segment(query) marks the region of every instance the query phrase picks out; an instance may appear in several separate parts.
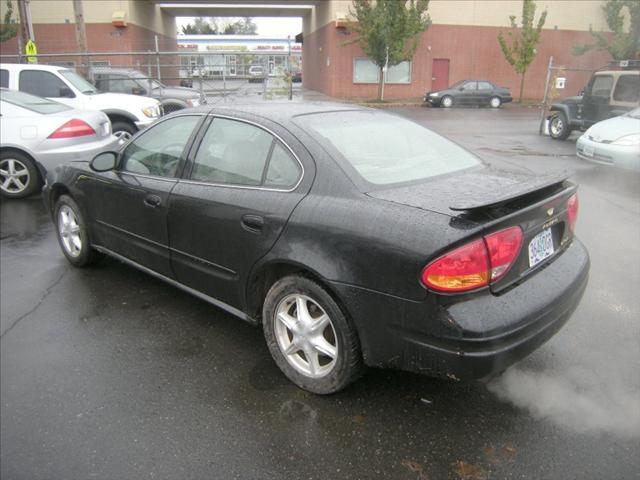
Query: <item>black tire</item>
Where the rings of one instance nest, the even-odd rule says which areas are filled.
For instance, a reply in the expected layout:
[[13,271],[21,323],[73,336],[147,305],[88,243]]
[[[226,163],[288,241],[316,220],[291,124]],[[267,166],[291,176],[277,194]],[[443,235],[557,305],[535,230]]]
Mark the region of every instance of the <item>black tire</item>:
[[440,102],[440,107],[445,108],[450,108],[452,107],[454,103],[453,99],[450,95],[447,95],[443,96]]
[[23,153],[9,150],[0,152],[0,192],[4,197],[13,198],[25,198],[41,190],[43,182],[42,177],[35,163],[30,157]]
[[500,107],[502,103],[501,98],[497,96],[494,96],[490,98],[489,102],[489,106],[492,108],[498,108]]
[[137,132],[137,128],[132,124],[128,122],[124,121],[116,121],[112,123],[112,133],[118,137],[123,139],[124,142],[126,142]]
[[554,139],[560,140],[564,140],[568,138],[572,131],[565,114],[562,112],[555,112],[551,117],[549,121],[549,135]]
[[[71,264],[77,267],[85,267],[90,265],[101,259],[104,255],[92,248],[86,224],[81,212],[76,202],[69,195],[61,195],[56,202],[54,209],[54,219],[56,227],[56,234],[59,243],[64,255]],[[81,245],[77,254],[73,255],[63,241],[61,211],[66,208],[70,209],[73,213],[76,219],[76,223],[79,228],[78,232]]]
[[[281,278],[272,286],[267,294],[263,307],[263,330],[268,347],[274,360],[283,373],[300,388],[316,394],[330,394],[340,391],[359,378],[363,371],[363,364],[357,332],[350,321],[330,294],[316,282],[304,276],[295,275]],[[296,353],[286,356],[279,343],[276,330],[278,308],[295,295],[305,296],[310,300],[311,308],[315,304],[320,307],[329,318],[329,325],[318,331],[322,335],[329,335],[331,340],[337,346],[335,359],[327,372],[318,378],[302,373],[298,368],[294,367],[287,357],[296,357],[304,351],[300,348]],[[295,339],[292,333],[290,338]],[[296,325],[303,323],[298,321]]]

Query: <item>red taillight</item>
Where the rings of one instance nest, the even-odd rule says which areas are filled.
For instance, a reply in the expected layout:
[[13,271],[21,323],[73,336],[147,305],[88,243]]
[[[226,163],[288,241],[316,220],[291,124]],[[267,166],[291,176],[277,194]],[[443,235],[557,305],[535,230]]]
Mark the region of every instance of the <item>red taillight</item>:
[[427,287],[434,290],[444,292],[464,292],[484,287],[505,275],[519,253],[523,237],[522,230],[516,226],[493,233],[456,249],[440,257],[433,261],[423,269],[421,277],[422,283]]
[[519,253],[523,237],[523,233],[520,227],[515,226],[491,234],[484,237],[488,251],[491,269],[491,277],[490,281],[495,281],[504,276]]
[[69,138],[89,135],[93,135],[96,133],[94,129],[84,121],[77,119],[72,119],[53,132],[48,138],[53,139],[65,138]]
[[577,218],[579,207],[578,195],[576,193],[570,197],[567,203],[567,211],[569,226],[569,231],[573,232]]

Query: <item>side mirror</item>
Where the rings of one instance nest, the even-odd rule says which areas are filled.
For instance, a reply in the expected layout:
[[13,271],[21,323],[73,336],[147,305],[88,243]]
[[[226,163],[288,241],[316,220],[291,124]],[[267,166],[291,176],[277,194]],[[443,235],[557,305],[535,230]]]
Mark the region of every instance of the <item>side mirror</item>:
[[109,171],[115,169],[117,164],[118,154],[112,151],[108,151],[99,154],[94,157],[90,163],[90,168],[97,172],[104,172]]
[[59,97],[68,98],[74,98],[75,94],[73,92],[69,87],[65,86],[61,86],[59,89]]
[[134,95],[146,95],[146,93],[147,93],[145,89],[141,87],[133,87],[131,93]]

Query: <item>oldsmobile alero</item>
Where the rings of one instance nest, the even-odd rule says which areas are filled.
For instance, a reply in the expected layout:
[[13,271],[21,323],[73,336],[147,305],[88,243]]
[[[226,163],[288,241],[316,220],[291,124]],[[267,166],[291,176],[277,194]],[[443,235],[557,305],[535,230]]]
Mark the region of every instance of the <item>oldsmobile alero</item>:
[[558,174],[535,176],[492,168],[466,150],[416,123],[388,113],[338,104],[269,104],[248,106],[202,107],[171,114],[136,136],[119,152],[102,153],[89,162],[68,163],[49,173],[43,196],[54,221],[63,253],[74,266],[85,267],[106,254],[184,290],[253,324],[262,325],[268,347],[278,367],[298,386],[319,394],[334,393],[356,380],[366,366],[398,368],[456,380],[491,376],[533,351],[562,327],[578,304],[587,284],[589,265],[587,250],[573,234],[578,210],[577,186]]

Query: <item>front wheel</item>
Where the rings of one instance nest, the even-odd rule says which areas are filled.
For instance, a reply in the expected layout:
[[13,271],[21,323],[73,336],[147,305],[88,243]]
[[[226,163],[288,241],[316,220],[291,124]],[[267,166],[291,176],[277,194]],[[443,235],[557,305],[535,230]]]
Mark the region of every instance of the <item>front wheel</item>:
[[571,133],[571,129],[566,118],[565,114],[561,112],[556,112],[551,118],[549,122],[549,132],[550,136],[554,139],[565,140]]
[[501,101],[500,97],[492,97],[489,103],[492,108],[498,108],[500,107],[502,102]]
[[3,196],[13,198],[24,198],[38,191],[42,184],[41,176],[34,161],[23,153],[12,151],[0,152],[0,191]]
[[65,256],[70,263],[77,267],[82,267],[87,266],[101,258],[103,256],[91,247],[87,227],[77,204],[69,195],[62,195],[56,202],[54,211],[57,230],[57,237],[62,250]]
[[451,108],[453,105],[453,101],[452,97],[447,95],[442,98],[440,105],[445,108]]
[[308,278],[296,275],[283,278],[274,284],[267,294],[263,308],[263,326],[265,338],[271,354],[277,365],[290,380],[301,388],[316,394],[331,394],[343,389],[358,378],[363,370],[359,342],[355,329],[330,294],[316,282]]

